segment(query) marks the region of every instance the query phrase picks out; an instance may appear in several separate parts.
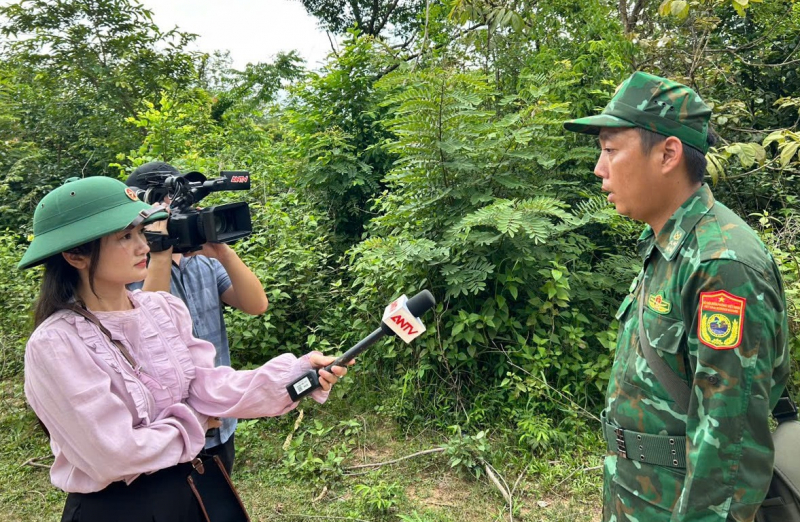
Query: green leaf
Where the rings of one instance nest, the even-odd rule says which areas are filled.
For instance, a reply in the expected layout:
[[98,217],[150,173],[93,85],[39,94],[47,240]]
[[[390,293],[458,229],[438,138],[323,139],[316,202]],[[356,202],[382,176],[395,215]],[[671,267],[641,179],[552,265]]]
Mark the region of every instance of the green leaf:
[[689,8],[688,2],[684,0],[673,0],[670,11],[672,15],[682,19],[688,16]]
[[789,163],[797,151],[800,146],[800,142],[793,141],[793,142],[785,142],[781,148],[780,158],[781,166],[785,168]]
[[707,170],[712,179],[712,183],[715,184],[718,182],[719,178],[724,172],[724,167],[722,162],[722,158],[716,153],[710,153],[706,155],[707,159]]
[[773,142],[783,143],[786,138],[786,134],[785,136],[786,131],[780,130],[778,131],[774,131],[767,136],[762,142],[762,146],[765,147],[769,146]]

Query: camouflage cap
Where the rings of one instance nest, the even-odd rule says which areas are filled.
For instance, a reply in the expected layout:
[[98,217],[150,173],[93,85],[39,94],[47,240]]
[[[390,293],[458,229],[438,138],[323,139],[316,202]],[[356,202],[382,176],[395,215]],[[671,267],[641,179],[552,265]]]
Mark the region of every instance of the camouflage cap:
[[711,110],[694,90],[682,84],[643,72],[636,72],[621,84],[611,100],[600,115],[571,120],[564,123],[565,129],[570,131],[597,135],[602,127],[621,128],[640,127],[665,136],[675,136],[685,144],[706,153],[708,149],[707,137]]

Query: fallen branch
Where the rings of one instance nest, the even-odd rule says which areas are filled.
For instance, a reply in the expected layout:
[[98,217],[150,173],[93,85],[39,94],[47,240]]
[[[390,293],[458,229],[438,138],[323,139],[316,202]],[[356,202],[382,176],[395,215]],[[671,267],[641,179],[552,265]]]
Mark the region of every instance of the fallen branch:
[[318,502],[324,498],[328,491],[328,490],[327,486],[324,486],[320,494],[312,500],[312,504]]
[[576,469],[567,475],[564,479],[551,489],[551,492],[560,486],[574,475],[577,473],[598,470],[603,468],[603,464],[599,466],[597,466],[586,468]]
[[282,447],[283,450],[286,451],[288,450],[294,434],[298,429],[304,417],[304,410],[300,408],[299,414],[295,422],[292,430],[287,436]]
[[371,522],[373,521],[357,518],[334,516],[295,514],[297,513],[285,513],[275,512],[276,515],[281,518],[289,518],[287,517],[296,518],[318,519],[325,520],[345,520],[355,522]]
[[343,469],[347,470],[358,469],[372,467],[380,467],[385,465],[394,464],[398,462],[418,456],[434,453],[439,453],[445,451],[446,448],[440,447],[422,451],[396,459],[390,461],[379,463],[364,464],[351,466]]
[[22,464],[22,466],[26,466],[37,467],[49,470],[51,466],[49,465],[39,463],[38,461],[42,459],[48,458],[50,457],[36,457],[34,458],[28,459],[27,461]]
[[514,484],[510,492],[513,498],[513,496],[515,491],[521,480],[525,475],[530,465],[530,463],[525,466],[525,467],[519,475]]
[[490,480],[500,491],[507,503],[509,508],[509,521],[513,522],[513,499],[507,485],[502,477],[497,478],[499,474],[494,469],[488,462],[484,462],[484,469]]

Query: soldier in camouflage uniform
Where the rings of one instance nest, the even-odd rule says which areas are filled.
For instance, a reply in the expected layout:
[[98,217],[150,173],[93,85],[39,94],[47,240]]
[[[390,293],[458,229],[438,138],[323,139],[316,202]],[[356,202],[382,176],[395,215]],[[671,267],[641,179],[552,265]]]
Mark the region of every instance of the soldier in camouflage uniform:
[[[782,280],[777,265],[751,228],[730,210],[716,200],[703,181],[711,111],[689,87],[638,71],[622,84],[602,114],[565,122],[566,130],[599,135],[601,154],[595,170],[619,213],[648,223],[637,244],[644,265],[616,314],[621,326],[603,416],[609,450],[604,467],[604,522],[699,522],[752,521],[769,485],[773,466],[773,449],[768,418],[789,377],[786,304]],[[661,359],[690,389],[687,412],[653,373],[640,346],[640,330]]]

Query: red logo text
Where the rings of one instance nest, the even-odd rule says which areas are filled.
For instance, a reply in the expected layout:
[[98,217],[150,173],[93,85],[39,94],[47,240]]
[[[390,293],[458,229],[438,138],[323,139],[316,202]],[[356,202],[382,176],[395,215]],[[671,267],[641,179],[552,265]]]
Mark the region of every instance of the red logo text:
[[391,316],[391,320],[400,327],[401,330],[407,331],[409,335],[413,335],[418,333],[418,330],[414,330],[412,324],[408,322],[400,315]]

